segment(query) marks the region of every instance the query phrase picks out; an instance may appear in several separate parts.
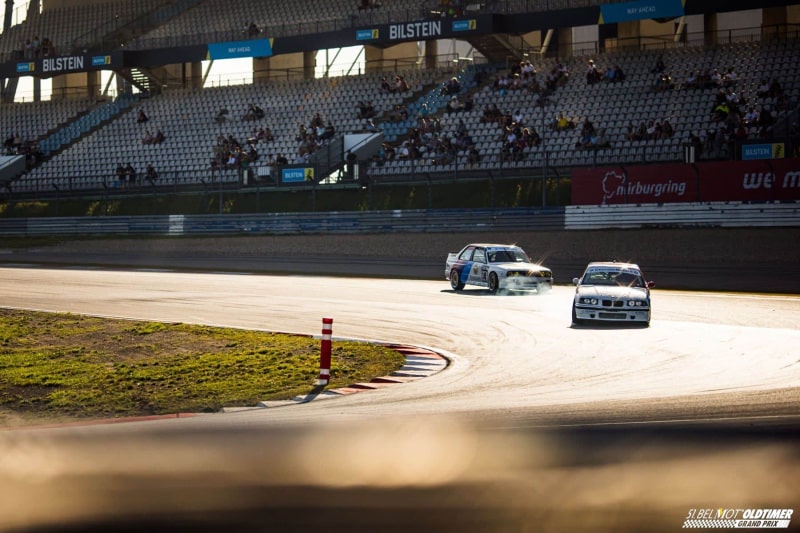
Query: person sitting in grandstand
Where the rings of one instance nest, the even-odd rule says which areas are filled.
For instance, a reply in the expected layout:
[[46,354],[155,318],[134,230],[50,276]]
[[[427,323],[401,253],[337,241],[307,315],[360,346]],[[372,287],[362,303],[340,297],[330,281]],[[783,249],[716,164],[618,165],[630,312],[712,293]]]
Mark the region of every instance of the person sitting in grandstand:
[[686,80],[679,86],[679,90],[689,89],[693,89],[698,88],[698,81],[699,71],[690,71],[688,75]]
[[255,22],[251,22],[247,27],[246,32],[249,37],[253,38],[258,36],[261,32],[261,31],[258,26]]
[[661,73],[653,89],[658,92],[672,90],[674,87],[674,82],[672,78],[669,73]]
[[447,105],[447,113],[456,113],[462,111],[464,107],[463,103],[459,101],[457,96],[453,95]]
[[131,163],[127,163],[124,170],[124,175],[129,185],[135,184],[137,176],[136,172],[134,168]]
[[143,109],[139,109],[137,119],[137,123],[143,123],[148,121],[150,117],[148,117]]
[[264,111],[258,106],[252,103],[248,105],[248,109],[245,113],[241,118],[242,121],[249,121],[262,120],[265,115]]
[[229,113],[228,109],[223,108],[221,109],[220,109],[215,117],[215,123],[216,121],[219,125],[220,124],[227,121],[227,117]]
[[774,77],[769,87],[768,97],[773,98],[780,98],[783,94],[783,90],[781,85],[777,79]]
[[142,139],[142,144],[153,144],[154,140],[153,133],[149,130],[148,129]]
[[747,111],[743,118],[742,122],[745,127],[749,128],[757,126],[759,121],[759,114],[752,105],[750,106]]
[[467,154],[467,163],[470,165],[474,165],[480,163],[481,159],[481,156],[475,144],[473,144],[468,147]]
[[722,85],[725,87],[735,86],[738,81],[738,75],[735,71],[733,67],[729,67],[725,73],[722,78]]
[[116,166],[115,174],[117,178],[117,181],[120,186],[124,186],[125,182],[126,182],[125,175],[125,167],[121,164],[123,163],[118,163],[117,168]]
[[712,121],[719,122],[726,121],[730,112],[730,108],[727,101],[723,101],[716,105],[713,111],[712,116]]
[[376,111],[371,101],[359,101],[358,105],[359,113],[358,118],[364,119],[376,117]]
[[661,123],[661,138],[666,139],[671,138],[674,134],[674,129],[668,119],[664,119]]
[[523,128],[522,133],[522,139],[526,146],[539,146],[541,143],[541,138],[536,129],[532,126]]
[[653,74],[659,74],[665,71],[665,65],[663,61],[663,56],[659,55],[657,59],[656,63],[653,68],[650,72]]
[[146,168],[145,179],[151,183],[151,184],[158,178],[158,174],[154,168],[152,164],[148,164]]
[[559,131],[563,131],[575,128],[575,124],[570,120],[566,118],[563,112],[561,112],[558,117],[556,125],[556,129]]
[[410,90],[410,86],[403,76],[398,75],[395,77],[394,92],[399,93],[404,93]]
[[319,137],[321,141],[327,141],[334,137],[335,133],[335,128],[329,120],[326,125],[323,129],[322,133]]
[[457,95],[461,90],[461,85],[456,77],[452,77],[442,89],[441,92],[442,95]]
[[591,58],[588,63],[586,74],[586,82],[590,85],[600,81],[603,74],[601,70],[597,68],[597,67]]
[[164,134],[160,128],[157,128],[157,130],[153,140],[153,144],[158,144],[162,143],[165,139],[165,135]]
[[394,90],[392,86],[388,81],[386,77],[385,76],[381,78],[380,89],[380,91],[385,94],[388,94],[394,92]]
[[492,123],[497,121],[501,115],[500,111],[496,104],[487,104],[484,106],[483,113],[481,119],[481,123]]

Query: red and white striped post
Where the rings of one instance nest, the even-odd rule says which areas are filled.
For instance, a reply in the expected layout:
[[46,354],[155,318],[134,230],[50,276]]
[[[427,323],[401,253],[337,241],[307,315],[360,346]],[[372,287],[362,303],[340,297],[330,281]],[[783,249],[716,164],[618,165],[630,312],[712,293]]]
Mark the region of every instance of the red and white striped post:
[[320,372],[319,377],[316,381],[316,385],[328,385],[330,378],[331,357],[332,335],[332,328],[333,318],[323,318],[322,334],[320,348]]

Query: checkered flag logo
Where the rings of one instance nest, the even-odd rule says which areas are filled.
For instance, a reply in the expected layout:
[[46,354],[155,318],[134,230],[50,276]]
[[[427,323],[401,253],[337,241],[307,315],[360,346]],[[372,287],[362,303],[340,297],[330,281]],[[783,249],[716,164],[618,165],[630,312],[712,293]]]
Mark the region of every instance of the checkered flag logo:
[[735,520],[706,520],[708,519],[694,520],[685,520],[682,528],[736,528],[736,524]]

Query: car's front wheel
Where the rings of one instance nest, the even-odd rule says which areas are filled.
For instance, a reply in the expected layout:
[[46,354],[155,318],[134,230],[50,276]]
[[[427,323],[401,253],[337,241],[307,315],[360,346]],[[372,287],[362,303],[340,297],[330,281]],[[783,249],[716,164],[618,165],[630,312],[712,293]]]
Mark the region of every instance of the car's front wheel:
[[458,291],[464,288],[464,283],[460,279],[459,272],[455,269],[453,269],[450,274],[450,284],[452,289]]
[[488,288],[491,293],[497,293],[499,288],[499,281],[497,273],[491,272],[489,275],[489,284]]
[[583,320],[578,318],[577,317],[576,309],[573,303],[572,312],[572,323],[575,325],[581,325],[583,322]]

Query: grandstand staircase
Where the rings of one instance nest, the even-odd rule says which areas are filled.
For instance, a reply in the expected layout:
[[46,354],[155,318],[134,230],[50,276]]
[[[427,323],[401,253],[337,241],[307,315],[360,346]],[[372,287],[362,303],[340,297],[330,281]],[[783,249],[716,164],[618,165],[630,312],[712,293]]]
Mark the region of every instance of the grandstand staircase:
[[467,40],[472,46],[483,54],[491,64],[506,64],[519,61],[523,59],[524,51],[527,45],[522,37],[505,34],[487,34],[473,36]]
[[165,80],[167,77],[167,70],[163,67],[148,68],[140,67],[116,69],[115,72],[141,91],[141,92],[151,94],[160,94],[166,85]]

